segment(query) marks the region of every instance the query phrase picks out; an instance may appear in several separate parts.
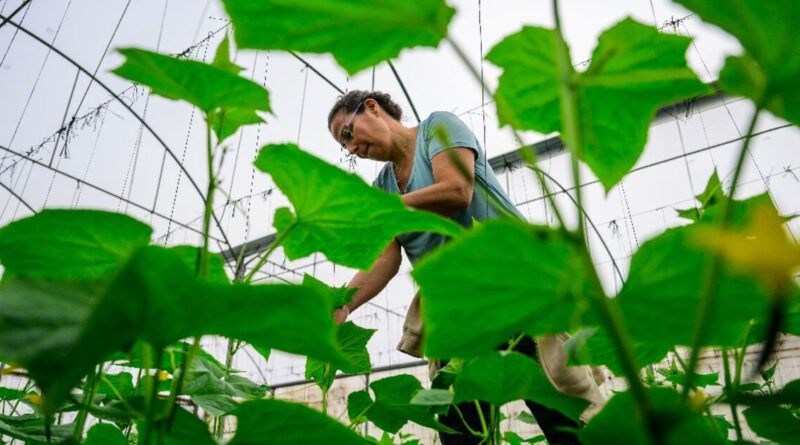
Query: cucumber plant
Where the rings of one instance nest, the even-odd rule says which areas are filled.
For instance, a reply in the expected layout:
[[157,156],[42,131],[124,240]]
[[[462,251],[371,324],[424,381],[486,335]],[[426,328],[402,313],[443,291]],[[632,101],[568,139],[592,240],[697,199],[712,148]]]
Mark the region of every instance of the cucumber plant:
[[[626,379],[628,389],[615,395],[577,434],[584,444],[743,443],[744,423],[760,437],[779,443],[795,443],[800,434],[798,380],[777,391],[771,383],[755,385],[743,366],[748,345],[766,342],[757,364],[768,383],[775,373],[764,367],[781,333],[800,335],[800,292],[794,277],[800,264],[800,249],[785,237],[782,218],[767,194],[736,200],[736,188],[759,116],[766,111],[797,125],[800,121],[800,57],[792,25],[800,21],[800,4],[790,0],[675,0],[741,41],[744,54],[728,58],[718,80],[723,92],[748,97],[756,106],[727,192],[714,174],[694,210],[680,212],[688,223],[648,240],[634,255],[628,277],[618,295],[605,295],[586,244],[582,189],[574,190],[575,209],[559,209],[557,228],[502,218],[466,231],[448,219],[403,207],[402,201],[290,144],[264,146],[254,164],[271,177],[293,206],[275,210],[276,240],[248,275],[228,280],[220,258],[207,249],[213,200],[224,142],[242,126],[260,123],[271,108],[266,89],[240,76],[225,38],[210,65],[130,48],[116,74],[150,88],[154,94],[192,104],[205,115],[207,183],[201,246],[160,247],[150,243],[152,228],[128,216],[101,211],[48,209],[0,228],[0,360],[10,365],[2,371],[28,378],[23,390],[0,388],[0,399],[11,411],[0,418],[0,436],[25,442],[229,444],[391,443],[407,422],[448,432],[435,416],[458,403],[484,401],[492,406],[479,429],[469,431],[487,443],[522,443],[521,436],[499,432],[497,408],[513,400],[530,399],[577,419],[589,403],[556,392],[535,360],[512,351],[496,352],[495,346],[528,335],[577,332],[570,346],[574,362],[605,366]],[[581,184],[580,163],[587,165],[608,191],[622,180],[641,155],[650,123],[660,105],[713,92],[685,64],[689,38],[666,34],[627,18],[601,34],[588,69],[577,72],[562,33],[558,1],[553,0],[553,28],[527,26],[498,43],[485,57],[503,71],[494,97],[501,123],[517,131],[559,132],[571,157],[574,184]],[[334,326],[332,311],[346,302],[349,291],[330,287],[310,277],[297,284],[251,284],[253,276],[279,246],[290,260],[321,252],[333,263],[366,270],[395,236],[414,231],[434,231],[454,239],[421,261],[412,274],[424,294],[425,352],[431,358],[451,359],[428,391],[410,374],[384,378],[348,396],[349,427],[327,415],[326,395],[336,373],[370,373],[366,343],[373,333],[350,323]],[[455,11],[442,0],[402,2],[223,0],[239,48],[330,53],[351,75],[398,54],[403,48],[438,45],[444,39],[464,54],[446,31]],[[266,396],[266,388],[237,375],[229,358],[246,342],[265,354],[272,349],[308,356],[306,375],[323,389],[323,412]],[[723,349],[723,376],[697,374],[699,351],[710,346]],[[201,338],[210,335],[229,337],[228,360],[223,364],[200,348]],[[672,353],[678,364],[657,376],[645,368]],[[380,439],[361,436],[354,427],[368,420],[386,432]],[[181,405],[203,407],[214,427]],[[532,157],[528,164],[546,191],[549,186]],[[576,227],[564,225],[560,212],[576,211]],[[225,417],[236,417],[235,433],[224,436]],[[711,405],[729,406],[730,416],[712,415]],[[720,395],[708,396],[708,385],[721,384]],[[21,403],[33,408],[34,414],[19,414]],[[687,359],[674,351],[687,346]],[[89,416],[99,421],[87,431]]]

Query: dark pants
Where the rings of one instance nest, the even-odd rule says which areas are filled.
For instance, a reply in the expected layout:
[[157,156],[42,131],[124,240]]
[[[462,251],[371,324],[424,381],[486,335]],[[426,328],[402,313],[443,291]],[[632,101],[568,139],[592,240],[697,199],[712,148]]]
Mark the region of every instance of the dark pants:
[[[579,428],[579,424],[559,412],[532,401],[524,401],[542,430],[544,435],[550,444],[565,445],[579,445],[580,443],[573,430]],[[469,402],[457,405],[464,418],[463,422],[456,409],[451,408],[446,415],[439,415],[439,421],[461,434],[454,434],[440,433],[440,438],[443,445],[478,445],[482,439],[471,434],[465,426],[464,422],[468,423],[473,430],[480,431],[481,427],[480,419],[475,403]],[[536,343],[526,335],[514,349],[515,351],[536,359]],[[489,403],[481,402],[481,409],[487,421],[490,408]]]

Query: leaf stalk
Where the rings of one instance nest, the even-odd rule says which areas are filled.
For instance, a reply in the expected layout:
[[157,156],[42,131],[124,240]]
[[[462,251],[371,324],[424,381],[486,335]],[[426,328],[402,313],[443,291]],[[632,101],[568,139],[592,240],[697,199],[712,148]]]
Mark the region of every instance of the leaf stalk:
[[558,0],[552,0],[552,4],[556,35],[556,58],[560,75],[560,107],[564,142],[570,151],[573,179],[575,186],[578,223],[576,240],[580,243],[578,249],[581,253],[587,275],[594,281],[593,285],[598,291],[591,294],[592,301],[609,333],[618,355],[636,405],[643,419],[651,441],[657,444],[661,442],[659,421],[655,416],[643,385],[639,376],[639,367],[636,361],[630,338],[624,326],[624,320],[616,300],[609,299],[602,292],[602,286],[596,274],[591,257],[585,244],[582,197],[579,160],[582,152],[582,141],[579,119],[577,91],[575,78],[576,74],[570,60],[569,51],[563,36]]
[[[704,278],[699,299],[699,309],[692,340],[683,389],[683,399],[688,398],[689,392],[694,386],[695,370],[698,362],[702,342],[707,330],[707,321],[715,302],[719,276],[722,264],[720,256],[714,252],[707,256]],[[724,228],[728,225],[734,205],[734,197],[753,135],[762,107],[758,104],[751,120],[735,167],[728,199],[722,201],[720,212],[715,222],[719,227]]]

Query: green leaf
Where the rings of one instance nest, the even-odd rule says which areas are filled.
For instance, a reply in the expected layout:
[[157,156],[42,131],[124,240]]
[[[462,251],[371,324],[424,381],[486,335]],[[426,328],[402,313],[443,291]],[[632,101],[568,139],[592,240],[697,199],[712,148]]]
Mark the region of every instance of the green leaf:
[[418,46],[436,47],[447,34],[447,27],[455,11],[442,0],[419,0],[411,2],[394,2],[382,0],[375,2],[362,2],[354,0],[312,0],[300,3],[271,0],[223,0],[225,8],[233,23],[235,39],[239,48],[291,50],[314,53],[331,53],[340,65],[352,75],[361,70],[397,56],[402,49]]
[[26,392],[22,390],[13,388],[5,387],[0,387],[0,400],[6,401],[10,401],[19,400],[24,398],[29,395],[35,395],[35,392]]
[[87,436],[82,445],[128,445],[128,440],[119,429],[109,424],[99,423],[96,424],[88,431]]
[[256,167],[272,176],[274,182],[293,204],[295,211],[294,215],[288,208],[281,208],[276,211],[273,223],[278,232],[276,237],[284,239],[282,245],[288,258],[295,259],[307,256],[315,252],[321,252],[334,263],[361,269],[368,269],[396,236],[410,232],[435,232],[451,236],[457,236],[463,229],[451,220],[431,213],[412,210],[403,205],[400,197],[369,186],[357,175],[348,173],[301,150],[294,144],[264,146],[255,162]]
[[233,397],[227,394],[205,394],[203,395],[195,395],[191,396],[191,399],[196,405],[204,410],[212,416],[220,416],[228,414],[234,411],[239,405]]
[[[628,279],[617,298],[629,332],[635,343],[638,362],[641,366],[659,361],[675,346],[691,344],[699,309],[699,298],[708,256],[695,240],[704,226],[695,224],[669,230],[642,245],[633,257]],[[766,320],[768,299],[761,285],[754,279],[724,267],[718,281],[715,303],[706,317],[706,336],[700,343],[704,346],[740,347],[752,320]],[[604,328],[600,328],[587,342],[590,363],[607,365],[614,373],[621,373],[621,365]],[[763,333],[754,331],[751,342],[761,341]],[[666,317],[662,314],[681,314],[677,316]]]
[[103,395],[112,400],[118,400],[134,395],[133,375],[127,372],[121,372],[116,374],[103,374],[102,378],[97,384],[95,391],[96,394]]
[[679,216],[689,219],[695,222],[714,222],[716,215],[721,209],[723,204],[733,205],[729,219],[732,227],[740,227],[747,223],[750,216],[756,208],[762,205],[768,205],[773,206],[772,201],[768,193],[753,196],[746,199],[732,201],[724,192],[716,171],[715,171],[709,179],[703,192],[695,197],[700,203],[700,208],[690,208],[681,210],[677,210]]
[[[607,190],[611,189],[633,166],[643,151],[650,123],[659,107],[681,99],[711,92],[686,65],[685,52],[690,42],[688,38],[660,33],[651,26],[638,23],[628,17],[602,34],[592,56],[592,64],[585,72],[577,74],[574,82],[577,98],[579,128],[582,142],[581,160],[586,162]],[[526,26],[523,30],[506,38],[491,50],[486,59],[503,69],[495,96],[500,124],[508,124],[519,130],[532,130],[543,133],[560,131],[568,147],[574,143],[575,135],[568,134],[561,118],[560,89],[561,82],[556,55],[557,32],[548,29]],[[654,53],[651,48],[660,48]]]
[[431,384],[432,388],[445,389],[451,388],[454,383],[457,376],[463,368],[464,364],[464,359],[456,358],[449,359],[445,365],[437,370],[434,376],[434,378]]
[[[225,271],[225,260],[220,254],[209,253],[209,270],[206,280],[219,283],[231,283]],[[199,247],[183,245],[185,246],[173,246],[168,249],[179,255],[185,266],[190,270],[196,270],[198,259],[198,255],[201,249]]]
[[71,424],[53,425],[50,431],[50,436],[48,439],[43,419],[37,415],[25,415],[12,417],[10,416],[0,415],[0,436],[3,435],[31,444],[61,443],[65,442],[71,438],[74,431],[75,425]]
[[503,435],[503,441],[511,445],[520,445],[524,443],[528,443],[533,444],[541,442],[547,443],[544,435],[538,435],[527,439],[523,439],[522,437],[515,433],[510,431],[506,431]]
[[[218,445],[209,432],[209,426],[199,418],[185,409],[178,407],[175,411],[175,417],[164,439],[164,445]],[[166,428],[167,419],[161,418],[154,422],[152,426],[154,430],[152,434],[155,440],[158,429]],[[144,420],[137,423],[137,429],[141,438],[146,427]],[[156,405],[162,413],[166,405],[165,401],[161,401]]]
[[232,285],[199,280],[186,266],[180,255],[170,249],[147,247],[139,251],[98,298],[60,286],[7,279],[0,289],[0,355],[25,367],[43,390],[48,409],[54,409],[71,388],[96,364],[112,353],[127,350],[138,341],[147,341],[157,348],[163,348],[182,338],[204,335],[219,335],[241,340],[265,348],[273,348],[314,357],[345,367],[349,364],[336,346],[332,315],[326,298],[315,290],[295,285]]
[[191,396],[192,400],[212,415],[217,416],[231,412],[237,405],[234,397],[249,399],[259,399],[264,397],[268,388],[263,385],[259,385],[244,377],[229,372],[227,376],[223,367],[201,356],[191,362],[181,393]]
[[[694,379],[694,383],[697,387],[704,388],[708,386],[721,386],[719,382],[719,373],[710,373],[706,374],[695,374]],[[666,376],[666,380],[674,384],[681,385],[685,382],[685,373],[681,372],[676,373],[672,373]]]
[[579,257],[569,243],[553,230],[510,220],[495,220],[487,222],[431,253],[417,264],[412,274],[421,287],[425,333],[425,351],[427,356],[439,358],[460,357],[474,357],[494,350],[515,335],[523,332],[536,336],[548,333],[557,333],[569,330],[571,322],[583,308],[582,295],[576,295],[575,283],[582,274]]
[[416,394],[422,390],[421,384],[413,375],[403,374],[373,381],[369,386],[375,396],[374,401],[366,391],[352,392],[348,398],[348,413],[351,421],[357,421],[362,417],[376,425],[380,429],[392,433],[396,433],[409,421],[441,431],[453,432],[451,429],[437,422],[426,406],[412,404],[412,400]]
[[714,429],[714,424],[716,424],[717,428],[723,432],[723,434],[727,436],[727,431],[735,429],[734,425],[728,421],[726,417],[722,415],[716,415],[712,417],[706,417],[706,420],[710,423],[714,423],[710,426]]
[[112,71],[117,75],[151,88],[153,93],[169,99],[186,101],[197,107],[206,113],[218,108],[240,108],[270,112],[268,93],[258,84],[218,67],[191,60],[182,60],[148,51],[134,48],[126,48],[118,50],[126,59],[125,63]]
[[[372,371],[370,357],[366,345],[376,330],[362,328],[349,321],[337,326],[337,343],[350,365],[344,369],[348,374],[357,374],[368,373]],[[336,372],[340,369],[331,364],[310,357],[306,362],[305,379],[314,380],[325,392],[330,388],[334,380]]]
[[792,414],[791,410],[777,406],[761,406],[745,409],[744,415],[751,430],[761,437],[780,444],[796,444],[800,433],[800,418]]
[[46,209],[36,215],[18,220],[0,229],[0,260],[5,270],[5,276],[13,275],[19,277],[57,280],[75,280],[86,281],[104,278],[121,267],[136,250],[148,244],[152,231],[147,225],[125,215],[115,213],[91,210],[62,210]]
[[428,390],[422,390],[415,394],[410,403],[414,405],[423,405],[427,406],[434,405],[448,405],[453,403],[454,393],[448,390],[442,389],[430,389]]
[[354,425],[366,422],[367,420],[366,414],[373,404],[373,401],[369,393],[365,390],[361,390],[350,393],[348,396],[348,402],[347,407],[348,417]]
[[738,39],[745,51],[744,55],[729,57],[720,75],[720,82],[724,90],[747,97],[757,103],[763,103],[769,111],[796,124],[800,124],[800,85],[797,81],[800,76],[800,54],[796,49],[796,24],[800,22],[800,4],[792,0],[778,0],[767,2],[753,2],[745,0],[675,0],[699,15],[704,21],[718,26]]
[[237,418],[237,433],[229,443],[231,445],[262,445],[266,440],[272,445],[336,444],[340,445],[359,444],[367,444],[366,440],[339,422],[313,409],[297,404],[272,399],[249,402],[241,405],[234,413]]
[[[693,444],[720,445],[727,443],[711,428],[702,415],[694,412],[682,403],[680,395],[669,389],[655,388],[647,391],[654,413],[660,424],[662,445],[678,445]],[[613,444],[642,445],[651,443],[647,435],[641,415],[635,406],[631,393],[627,391],[616,395],[607,403],[603,410],[594,417],[587,426],[578,431],[578,437],[583,445],[602,445]]]
[[[785,385],[781,390],[774,394],[762,395],[756,395],[744,393],[732,394],[728,396],[730,400],[740,404],[758,407],[764,406],[779,405],[785,404],[800,408],[800,380],[794,380]],[[738,391],[746,391],[745,385],[740,385]]]
[[225,108],[218,110],[214,110],[208,113],[207,118],[207,122],[215,133],[219,142],[223,141],[235,133],[240,127],[253,124],[259,124],[264,123],[264,119],[257,114],[255,110],[243,108]]
[[765,370],[759,370],[759,372],[762,378],[765,382],[769,382],[773,379],[775,372],[777,369],[778,361],[776,360],[774,364],[769,368]]
[[698,221],[702,219],[704,214],[709,208],[728,200],[727,196],[725,195],[720,180],[715,170],[708,181],[704,191],[695,197],[700,203],[699,209],[694,207],[677,211],[680,216],[694,221]]
[[[252,344],[325,359],[338,364],[346,364],[334,341],[334,328],[331,315],[324,297],[314,289],[295,285],[227,285],[197,279],[171,251],[154,246],[142,250],[118,278],[113,288],[98,306],[95,315],[85,330],[84,338],[89,338],[92,332],[108,332],[113,325],[128,327],[130,333],[139,333],[138,338],[163,347],[179,339],[199,335],[219,335],[246,341]],[[137,300],[141,302],[137,308],[129,307]]]
[[519,353],[514,352],[508,353],[492,352],[467,363],[455,382],[455,403],[476,400],[485,401],[498,406],[517,400],[530,400],[559,411],[576,420],[590,403],[588,401],[563,394],[554,388],[540,366],[533,360]]
[[[183,362],[192,346],[191,344],[181,341],[169,345],[164,348],[162,356],[161,363],[153,366],[173,374],[182,367]],[[120,353],[109,356],[108,360],[124,360],[124,366],[136,368],[145,368],[143,361],[145,349],[143,343],[137,343],[129,353],[125,354]],[[220,369],[224,370],[225,366],[212,355],[200,347],[197,357],[212,363]],[[155,362],[155,357],[151,357],[150,361]]]
[[517,420],[530,425],[538,425],[538,423],[534,417],[533,416],[533,415],[526,411],[522,411],[516,416]]
[[227,32],[218,47],[214,59],[211,64],[213,66],[221,69],[227,72],[238,75],[244,68],[233,63],[230,56],[230,42]]
[[328,295],[331,302],[331,308],[338,308],[352,302],[352,298],[358,288],[350,288],[345,286],[339,287],[332,287],[323,282],[312,275],[305,273],[302,282],[304,286],[317,289],[322,293]]
[[747,383],[739,385],[738,390],[740,391],[747,392],[751,392],[760,391],[761,389],[761,385],[757,383],[751,382],[752,383]]
[[[268,93],[261,85],[237,75],[229,62],[224,64],[222,60],[227,50],[221,48],[213,64],[209,65],[191,60],[180,60],[172,57],[134,48],[119,49],[119,53],[126,57],[126,63],[112,71],[117,75],[137,83],[150,87],[152,93],[169,99],[186,101],[202,110],[220,142],[232,134],[242,125],[262,122],[256,111],[271,112]],[[223,43],[223,48],[227,43],[227,38]]]

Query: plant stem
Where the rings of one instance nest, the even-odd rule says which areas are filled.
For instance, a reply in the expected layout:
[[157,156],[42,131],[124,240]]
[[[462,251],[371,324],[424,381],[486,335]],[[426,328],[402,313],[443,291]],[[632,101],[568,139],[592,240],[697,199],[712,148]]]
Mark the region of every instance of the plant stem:
[[[237,348],[237,343],[235,340],[228,338],[227,350],[225,364],[225,368],[222,380],[227,382],[229,377],[233,359]],[[224,434],[225,418],[225,414],[218,416],[216,427],[214,430],[217,438],[222,439]]]
[[456,404],[452,404],[451,407],[452,406],[458,415],[463,425],[464,425],[468,432],[470,432],[473,436],[480,437],[484,437],[481,433],[475,430],[467,423],[465,418],[463,414]]
[[348,426],[348,429],[352,429],[356,426],[359,425],[358,420],[368,412],[372,405],[368,405],[367,408],[363,409],[359,414],[351,419],[353,419]]
[[133,408],[130,404],[114,385],[106,376],[104,372],[100,377],[100,378],[111,390],[114,394],[120,401],[130,413],[138,414],[136,409]]
[[747,331],[744,338],[742,347],[740,351],[736,354],[736,366],[734,378],[734,385],[738,388],[741,382],[741,378],[743,369],[744,360],[747,352],[747,348],[754,324],[751,322],[748,327]]
[[[145,374],[145,386],[147,391],[147,395],[145,400],[146,410],[146,425],[144,435],[143,445],[150,445],[153,430],[155,427],[155,415],[156,403],[158,395],[158,386],[156,381],[163,351],[160,347],[154,351],[151,345],[147,344],[143,349],[145,357],[144,364],[147,371]],[[149,369],[153,369],[153,375],[150,376]],[[155,358],[155,363],[152,362],[153,355]]]
[[558,8],[558,0],[553,0],[552,4],[555,23],[556,37],[556,59],[558,64],[560,79],[559,83],[560,93],[560,108],[563,133],[562,134],[565,144],[570,149],[570,157],[578,211],[577,217],[578,221],[578,238],[583,239],[584,227],[583,216],[580,211],[582,207],[582,192],[580,186],[580,173],[578,161],[582,153],[582,139],[580,129],[575,78],[576,74],[570,60],[569,51],[563,36]]
[[196,269],[197,275],[204,278],[208,275],[209,259],[208,248],[211,216],[213,209],[213,200],[216,183],[216,178],[213,169],[213,155],[211,129],[210,125],[206,124],[206,147],[207,165],[208,183],[203,220],[203,242],[202,247],[199,253],[198,262]]
[[722,439],[727,440],[727,434],[722,431],[716,421],[709,407],[707,405],[704,409],[704,413],[708,418],[713,430],[719,435]]
[[[209,256],[208,247],[209,241],[210,223],[213,210],[213,200],[216,184],[216,178],[213,167],[213,155],[212,132],[211,126],[208,123],[208,116],[206,116],[206,152],[208,183],[204,212],[203,223],[203,242],[198,257],[198,261],[196,267],[196,273],[201,279],[208,277],[209,263]],[[167,431],[171,428],[174,417],[177,397],[182,387],[190,363],[199,351],[201,336],[194,337],[192,346],[189,351],[185,356],[175,383],[171,389],[167,405]]]
[[515,348],[525,336],[527,334],[520,334],[509,342],[507,347],[506,350],[508,352],[512,352]]
[[323,363],[323,382],[325,386],[319,385],[322,392],[322,396],[321,405],[322,413],[327,415],[328,405],[328,393],[330,389],[328,382],[332,382],[333,378],[330,375],[333,371],[331,364],[327,363]]
[[673,346],[672,351],[676,360],[680,366],[684,373],[686,368],[686,364],[683,360],[678,352],[675,347],[674,348]]
[[172,423],[174,420],[177,403],[177,398],[181,390],[190,364],[199,353],[201,336],[195,337],[191,346],[185,355],[181,367],[177,376],[173,377],[175,381],[171,389],[166,408],[167,418],[167,432],[171,429]]
[[86,385],[87,390],[84,394],[84,397],[76,419],[73,436],[77,442],[81,442],[85,423],[88,413],[88,409],[93,400],[98,382],[102,376],[102,363],[89,374]]
[[491,432],[492,444],[501,444],[500,435],[500,424],[499,407],[493,404],[490,407],[490,421],[491,425],[490,430]]
[[[723,347],[722,354],[724,373],[724,377],[725,387],[724,391],[727,395],[731,392],[738,393],[738,387],[732,383],[731,379],[728,349]],[[742,442],[742,433],[738,413],[737,404],[731,401],[730,403],[731,413],[735,428],[737,440]]]
[[651,441],[660,444],[660,423],[654,414],[644,386],[639,377],[639,367],[636,361],[633,347],[624,325],[623,317],[616,300],[611,300],[604,295],[591,258],[584,241],[584,221],[580,210],[583,209],[580,172],[578,161],[582,152],[582,141],[578,110],[575,78],[576,74],[570,60],[569,51],[563,36],[560,17],[558,0],[552,0],[552,4],[556,35],[556,58],[560,75],[560,104],[563,138],[567,147],[570,151],[578,212],[578,226],[576,238],[579,242],[578,249],[582,256],[587,277],[590,277],[597,292],[592,292],[590,297],[603,322],[609,333],[618,355],[636,405],[643,419]]
[[489,433],[487,425],[483,411],[479,401],[475,400],[474,402],[481,425],[482,431],[482,437],[484,438],[484,442],[489,437]]
[[261,257],[258,262],[243,280],[244,283],[250,283],[255,275],[266,263],[270,255],[279,247],[289,234],[292,230],[294,228],[294,224],[292,224],[281,234],[275,239],[269,247],[267,251]]
[[[659,445],[662,441],[660,435],[661,427],[658,419],[653,412],[645,387],[639,377],[639,366],[636,360],[632,343],[625,327],[623,317],[616,300],[608,298],[601,293],[593,292],[590,297],[595,308],[599,313],[601,321],[608,331],[632,394],[634,400],[647,428],[651,441]],[[580,251],[583,257],[587,275],[593,279],[593,288],[602,290],[600,283],[587,250],[581,246]]]
[[[714,306],[719,275],[722,264],[719,255],[712,253],[707,258],[704,277],[699,300],[699,309],[694,331],[683,390],[683,398],[687,398],[690,390],[694,385],[695,369],[697,365],[702,342],[707,330],[707,323],[712,307]],[[720,214],[715,222],[719,227],[724,229],[729,222],[734,204],[734,197],[740,175],[743,169],[745,158],[748,152],[751,139],[762,107],[757,105],[748,128],[743,145],[738,158],[733,177],[728,199],[722,201]]]

